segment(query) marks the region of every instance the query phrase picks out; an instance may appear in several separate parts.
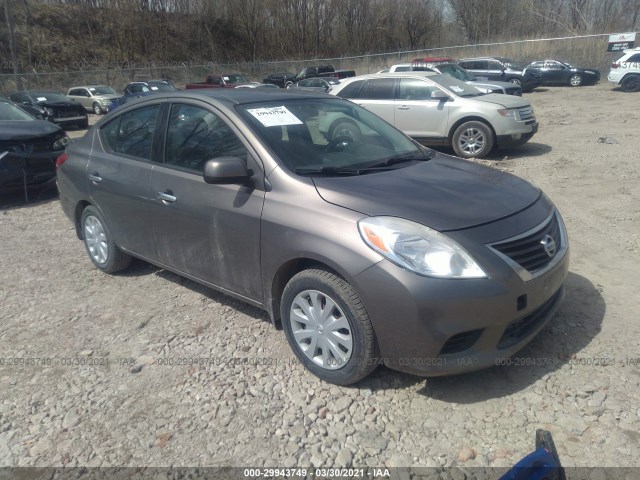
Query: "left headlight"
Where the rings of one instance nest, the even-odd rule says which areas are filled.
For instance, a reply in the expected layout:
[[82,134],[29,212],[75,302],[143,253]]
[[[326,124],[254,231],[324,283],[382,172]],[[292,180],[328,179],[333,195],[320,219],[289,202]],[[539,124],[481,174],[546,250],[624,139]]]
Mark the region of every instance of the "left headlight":
[[61,150],[65,148],[69,143],[69,138],[65,134],[64,136],[53,142],[52,147],[53,150]]
[[368,246],[394,263],[418,274],[426,276],[442,278],[487,278],[486,274],[466,250],[457,243],[445,235],[423,225],[405,219],[393,217],[371,217],[358,221],[358,228],[363,240]]

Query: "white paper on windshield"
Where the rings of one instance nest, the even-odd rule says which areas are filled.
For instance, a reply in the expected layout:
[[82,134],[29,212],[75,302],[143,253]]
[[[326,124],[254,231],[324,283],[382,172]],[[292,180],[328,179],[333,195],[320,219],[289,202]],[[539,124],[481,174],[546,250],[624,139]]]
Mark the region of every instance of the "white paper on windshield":
[[95,92],[97,90],[94,88],[89,88],[90,93],[91,92]]
[[293,125],[303,124],[304,123],[284,106],[280,106],[278,107],[274,107],[250,109],[246,110],[266,127]]
[[227,76],[223,76],[223,78],[225,81],[229,81],[229,77]]
[[47,98],[45,97],[37,97],[37,101],[47,101]]
[[459,93],[464,91],[464,89],[458,86],[450,86],[451,90],[455,91],[455,92]]

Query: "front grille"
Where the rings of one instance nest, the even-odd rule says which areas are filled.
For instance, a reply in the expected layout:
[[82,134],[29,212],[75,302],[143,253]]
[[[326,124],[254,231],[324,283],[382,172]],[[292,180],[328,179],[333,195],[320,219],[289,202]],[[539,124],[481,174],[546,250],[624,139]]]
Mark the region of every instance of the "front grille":
[[511,347],[525,338],[529,335],[548,319],[548,315],[556,305],[562,296],[563,288],[562,286],[554,295],[541,306],[530,314],[519,320],[512,322],[505,330],[497,346],[498,349],[505,349]]
[[476,330],[460,333],[449,338],[440,351],[440,355],[452,354],[462,352],[472,347],[482,333],[483,329]]
[[548,265],[559,251],[564,248],[563,241],[560,230],[560,226],[557,214],[554,213],[545,223],[531,233],[521,237],[516,237],[512,239],[490,245],[491,247],[517,263],[532,274]]
[[534,117],[533,109],[530,107],[523,107],[518,109],[521,121],[527,122],[535,120],[535,115]]

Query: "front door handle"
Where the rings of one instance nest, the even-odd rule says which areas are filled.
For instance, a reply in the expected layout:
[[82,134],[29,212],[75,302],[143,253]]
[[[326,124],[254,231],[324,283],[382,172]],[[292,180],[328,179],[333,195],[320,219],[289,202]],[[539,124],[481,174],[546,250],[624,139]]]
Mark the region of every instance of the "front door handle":
[[400,110],[408,110],[411,108],[408,106],[404,106],[404,105],[397,108]]
[[177,199],[177,197],[173,195],[170,191],[169,193],[163,192],[157,192],[157,198],[162,201],[165,205],[175,202]]
[[92,174],[88,174],[88,177],[90,181],[97,185],[98,184],[102,181],[102,177],[101,177],[96,173]]

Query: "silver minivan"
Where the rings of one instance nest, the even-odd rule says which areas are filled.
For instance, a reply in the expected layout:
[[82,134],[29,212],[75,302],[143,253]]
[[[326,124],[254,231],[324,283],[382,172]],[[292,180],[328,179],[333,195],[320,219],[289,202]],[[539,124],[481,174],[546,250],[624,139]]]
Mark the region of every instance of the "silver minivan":
[[[509,95],[485,94],[473,86],[449,76],[430,72],[396,72],[360,76],[344,80],[329,93],[348,99],[368,109],[421,143],[430,146],[451,146],[457,155],[464,158],[483,158],[495,147],[505,148],[523,145],[537,132],[538,126],[532,107],[526,99]],[[326,119],[321,129],[330,140],[345,130],[344,122],[340,118]]]

